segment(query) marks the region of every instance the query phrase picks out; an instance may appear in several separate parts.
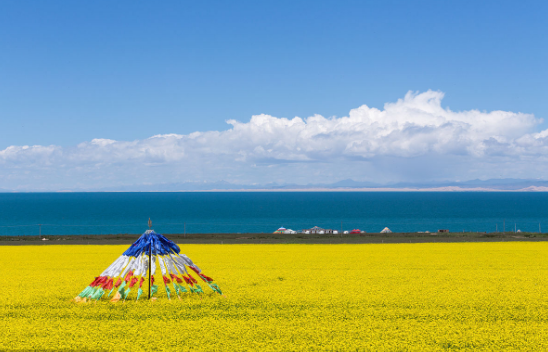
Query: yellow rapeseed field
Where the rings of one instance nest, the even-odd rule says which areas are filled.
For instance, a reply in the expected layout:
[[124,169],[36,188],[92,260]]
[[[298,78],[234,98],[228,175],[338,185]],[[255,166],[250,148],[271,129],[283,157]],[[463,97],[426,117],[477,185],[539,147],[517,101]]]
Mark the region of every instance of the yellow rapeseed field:
[[456,350],[548,350],[548,243],[502,243],[346,245],[181,245],[181,250],[219,284],[227,298],[214,294],[190,295],[182,300],[167,300],[163,291],[159,291],[157,302],[130,300],[114,304],[104,301],[86,304],[75,304],[70,301],[124,251],[128,246],[0,246],[2,282],[0,293],[0,349],[31,350],[218,350],[348,350],[401,351]]

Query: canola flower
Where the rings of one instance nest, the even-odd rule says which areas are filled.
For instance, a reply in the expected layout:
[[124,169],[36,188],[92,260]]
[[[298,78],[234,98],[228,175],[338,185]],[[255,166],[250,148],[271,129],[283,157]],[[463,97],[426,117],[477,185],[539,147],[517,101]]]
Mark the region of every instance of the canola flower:
[[156,302],[144,299],[113,303],[102,300],[78,305],[71,301],[92,279],[125,250],[128,246],[0,246],[3,283],[0,298],[0,350],[194,350],[201,351],[224,350],[274,351],[287,350],[324,350],[421,351],[464,350],[508,351],[523,350],[536,351],[548,349],[548,292],[546,275],[548,271],[548,243],[507,242],[503,243],[345,245],[180,245],[182,251],[216,278],[227,298],[210,291],[199,295],[187,293],[179,299],[168,300],[165,288],[159,286]]

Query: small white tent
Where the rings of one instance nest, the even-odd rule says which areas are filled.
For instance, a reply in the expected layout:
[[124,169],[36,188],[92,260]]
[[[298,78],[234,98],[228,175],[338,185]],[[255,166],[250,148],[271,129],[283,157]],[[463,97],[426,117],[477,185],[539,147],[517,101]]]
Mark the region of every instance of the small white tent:
[[383,233],[392,233],[392,231],[387,227],[386,227],[380,232]]

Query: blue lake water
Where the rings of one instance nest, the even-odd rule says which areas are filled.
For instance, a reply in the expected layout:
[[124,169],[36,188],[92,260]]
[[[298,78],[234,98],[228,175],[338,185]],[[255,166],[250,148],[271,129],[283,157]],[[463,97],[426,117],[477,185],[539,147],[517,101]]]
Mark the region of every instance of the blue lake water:
[[298,230],[316,226],[341,230],[361,229],[370,232],[380,232],[385,226],[396,232],[436,231],[440,229],[495,232],[496,228],[501,232],[504,222],[507,231],[513,230],[514,226],[523,231],[539,232],[539,222],[548,233],[548,193],[471,193],[343,192],[225,192],[213,193],[0,193],[0,235],[38,235],[40,230],[43,234],[110,234],[129,233],[138,234],[146,231],[148,218],[152,218],[154,230],[161,233],[195,233],[234,232],[239,233],[272,232],[281,226]]

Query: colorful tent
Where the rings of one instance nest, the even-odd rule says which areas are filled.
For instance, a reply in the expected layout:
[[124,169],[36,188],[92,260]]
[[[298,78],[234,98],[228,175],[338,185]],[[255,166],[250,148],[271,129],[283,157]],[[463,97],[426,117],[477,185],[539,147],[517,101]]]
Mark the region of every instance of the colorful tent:
[[96,301],[102,298],[111,298],[111,302],[129,299],[132,291],[136,292],[132,299],[139,300],[145,291],[145,297],[151,298],[159,291],[154,278],[158,261],[168,300],[172,297],[174,292],[177,297],[181,298],[184,293],[202,294],[204,292],[198,281],[192,274],[197,276],[212,290],[222,295],[222,291],[212,278],[203,274],[200,268],[193,263],[186,255],[180,253],[180,248],[173,242],[162,235],[148,230],[117,259],[74,299],[75,302],[84,302],[92,300]]

